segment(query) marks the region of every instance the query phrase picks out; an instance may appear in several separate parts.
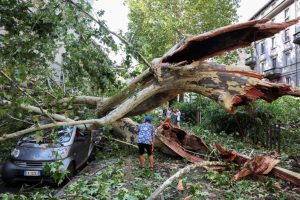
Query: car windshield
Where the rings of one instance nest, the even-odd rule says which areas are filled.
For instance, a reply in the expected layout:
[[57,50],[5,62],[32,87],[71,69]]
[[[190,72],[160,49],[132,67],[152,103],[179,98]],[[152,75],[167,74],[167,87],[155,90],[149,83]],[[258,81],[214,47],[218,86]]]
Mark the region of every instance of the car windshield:
[[64,143],[69,142],[72,136],[73,128],[75,127],[68,127],[70,126],[65,127],[61,126],[63,127],[60,127],[52,129],[47,129],[43,130],[42,135],[38,132],[22,138],[21,141],[22,143],[26,142],[35,143],[38,141],[38,143]]

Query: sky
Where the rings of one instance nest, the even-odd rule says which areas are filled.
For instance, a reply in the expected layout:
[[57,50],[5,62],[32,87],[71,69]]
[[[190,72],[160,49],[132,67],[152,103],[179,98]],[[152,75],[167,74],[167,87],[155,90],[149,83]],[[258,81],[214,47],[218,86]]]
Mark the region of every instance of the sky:
[[[112,31],[116,31],[121,30],[126,31],[127,27],[128,19],[127,20],[128,11],[127,7],[123,5],[123,0],[96,0],[94,3],[94,9],[97,10],[101,9],[105,10],[105,15],[104,13],[103,19],[107,21],[108,26]],[[242,22],[249,20],[249,18],[255,14],[262,6],[266,4],[269,0],[241,0],[240,8],[238,10],[238,15],[240,16],[239,21]]]

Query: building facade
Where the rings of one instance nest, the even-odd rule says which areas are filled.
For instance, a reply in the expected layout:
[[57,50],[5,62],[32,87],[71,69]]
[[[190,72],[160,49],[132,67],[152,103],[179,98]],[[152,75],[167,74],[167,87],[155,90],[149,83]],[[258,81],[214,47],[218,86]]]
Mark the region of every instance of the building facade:
[[[278,33],[272,37],[254,42],[252,51],[252,55],[247,58],[245,64],[254,68],[254,70],[265,75],[265,78],[269,79],[272,82],[284,83],[292,85],[294,87],[300,87],[300,24],[298,23],[295,25],[291,26],[284,30]],[[262,7],[259,11],[252,16],[250,20],[261,19],[265,18],[269,19],[273,22],[284,22],[296,18],[300,16],[300,0],[270,0],[267,4]]]

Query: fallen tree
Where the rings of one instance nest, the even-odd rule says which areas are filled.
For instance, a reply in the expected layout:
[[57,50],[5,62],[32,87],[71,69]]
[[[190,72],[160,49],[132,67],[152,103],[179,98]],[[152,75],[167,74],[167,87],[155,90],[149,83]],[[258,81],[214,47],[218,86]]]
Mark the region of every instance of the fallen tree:
[[[107,98],[89,97],[90,96],[73,97],[69,99],[65,98],[52,104],[64,102],[78,102],[87,104],[97,106],[96,112],[99,118],[79,121],[77,122],[59,119],[65,122],[55,123],[50,125],[37,127],[40,130],[46,128],[64,125],[92,124],[97,126],[101,126],[112,123],[122,118],[141,114],[147,112],[172,99],[178,94],[186,92],[193,92],[201,94],[210,98],[216,101],[228,111],[233,113],[236,106],[247,104],[259,99],[263,99],[270,102],[284,95],[300,96],[300,92],[292,89],[289,85],[277,83],[272,83],[264,79],[262,75],[255,72],[245,67],[227,66],[211,62],[204,61],[208,58],[211,58],[224,52],[249,45],[254,41],[271,36],[291,25],[297,23],[298,19],[294,19],[283,23],[270,23],[265,20],[256,20],[225,27],[203,34],[196,36],[190,36],[181,41],[160,58],[153,60],[151,67],[138,76],[124,89],[115,95]],[[21,132],[3,135],[0,140],[3,140],[22,135],[37,130],[32,128]],[[45,108],[44,113],[48,113]]]

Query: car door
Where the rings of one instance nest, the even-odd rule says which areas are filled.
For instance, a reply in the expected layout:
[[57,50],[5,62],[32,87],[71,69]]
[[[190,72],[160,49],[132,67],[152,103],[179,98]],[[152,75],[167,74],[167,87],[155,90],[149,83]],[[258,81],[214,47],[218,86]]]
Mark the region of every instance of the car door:
[[88,154],[90,146],[91,141],[90,139],[90,135],[85,132],[80,130],[77,128],[74,140],[74,152],[76,164],[76,168],[80,167],[82,165],[86,162],[88,158]]

